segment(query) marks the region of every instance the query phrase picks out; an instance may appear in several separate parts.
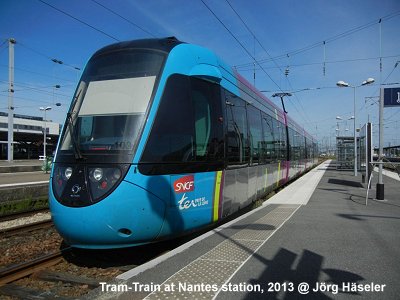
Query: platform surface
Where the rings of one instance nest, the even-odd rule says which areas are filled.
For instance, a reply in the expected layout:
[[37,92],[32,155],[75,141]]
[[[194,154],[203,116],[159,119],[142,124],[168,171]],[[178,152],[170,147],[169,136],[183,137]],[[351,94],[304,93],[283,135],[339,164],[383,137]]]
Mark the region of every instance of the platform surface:
[[[194,240],[146,264],[120,275],[115,282],[106,282],[86,298],[111,299],[322,299],[400,299],[400,180],[384,176],[385,192],[385,201],[374,201],[375,189],[370,190],[368,202],[366,207],[366,190],[361,182],[361,175],[354,177],[352,172],[338,170],[328,162],[320,165],[267,201],[261,207]],[[377,183],[374,176],[372,187]]]

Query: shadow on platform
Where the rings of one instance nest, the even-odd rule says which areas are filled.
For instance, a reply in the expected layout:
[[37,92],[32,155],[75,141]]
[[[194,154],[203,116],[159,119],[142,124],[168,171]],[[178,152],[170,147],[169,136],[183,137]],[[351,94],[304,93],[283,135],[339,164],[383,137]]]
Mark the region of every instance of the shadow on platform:
[[365,187],[359,182],[355,181],[344,180],[340,179],[336,179],[330,178],[328,181],[328,183],[333,184],[345,186],[355,187],[357,188],[361,188]]

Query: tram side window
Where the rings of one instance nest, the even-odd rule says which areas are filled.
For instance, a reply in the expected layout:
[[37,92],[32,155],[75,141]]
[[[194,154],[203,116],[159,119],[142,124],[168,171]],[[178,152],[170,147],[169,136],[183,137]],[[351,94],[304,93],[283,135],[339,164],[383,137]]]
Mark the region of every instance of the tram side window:
[[247,106],[247,113],[249,126],[250,152],[251,150],[250,156],[250,160],[251,164],[255,165],[263,161],[261,157],[262,153],[261,149],[263,142],[262,126],[261,121],[261,115],[259,110],[252,106]]
[[263,154],[262,157],[264,158],[265,162],[266,163],[270,163],[276,160],[275,149],[275,144],[274,146],[275,141],[274,134],[272,117],[266,114],[262,113],[262,120],[263,134],[264,138],[262,150]]
[[185,172],[199,172],[209,170],[215,170],[222,167],[224,157],[222,111],[219,101],[220,97],[218,85],[182,75],[175,74],[168,79],[152,129],[141,158],[140,171],[146,174],[167,174]]
[[228,165],[233,165],[235,166],[240,165],[247,164],[249,159],[249,150],[247,132],[246,104],[247,103],[233,94],[225,90],[225,96],[227,127],[226,137],[227,155],[227,159]]
[[318,157],[318,147],[317,143],[313,143],[313,157],[316,158]]
[[307,159],[311,159],[313,157],[312,140],[311,140],[308,138],[306,138],[306,157]]
[[303,136],[299,133],[297,133],[299,146],[300,150],[300,154],[299,159],[303,160],[305,157],[305,141]]
[[283,126],[276,118],[272,118],[272,121],[274,133],[274,141],[275,155],[275,159],[280,160],[281,154],[281,145],[283,137],[282,138],[282,133],[281,129]]
[[290,126],[288,129],[289,136],[290,154],[290,159],[291,161],[295,160],[295,142],[294,131]]
[[287,144],[286,135],[286,128],[284,124],[280,122],[279,123],[279,145],[279,160],[283,161],[287,160],[287,149],[286,142]]
[[180,75],[173,75],[168,80],[166,86],[150,135],[143,153],[141,161],[150,163],[171,162],[187,160],[192,153],[193,149],[194,126],[194,122],[191,122],[193,114],[193,108],[190,102],[190,87],[188,78]]
[[305,138],[300,134],[299,133],[299,138],[301,153],[301,159],[306,159],[306,151]]
[[292,152],[291,150],[292,156],[291,160],[299,160],[301,157],[301,145],[300,136],[295,130],[291,129],[290,128],[291,133],[290,133],[292,141]]
[[220,88],[217,84],[212,84],[203,80],[191,77],[191,96],[194,113],[195,145],[196,161],[216,162],[217,161],[222,163],[224,158],[223,122],[223,117],[222,108],[219,100],[220,98]]
[[304,157],[305,159],[309,159],[310,157],[310,142],[308,138],[306,137],[303,138],[305,144],[304,145]]

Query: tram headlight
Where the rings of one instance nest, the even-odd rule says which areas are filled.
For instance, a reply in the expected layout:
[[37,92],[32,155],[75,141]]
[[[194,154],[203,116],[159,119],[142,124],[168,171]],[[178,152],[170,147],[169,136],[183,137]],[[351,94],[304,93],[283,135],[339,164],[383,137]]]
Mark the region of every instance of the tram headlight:
[[129,169],[130,164],[110,165],[102,165],[66,164],[56,163],[53,165],[52,180],[52,187],[55,197],[60,203],[68,206],[77,207],[91,205],[98,202],[109,195],[118,185],[123,180]]
[[62,194],[67,184],[67,183],[73,174],[73,167],[69,167],[56,165],[54,169],[53,176],[53,189],[55,193],[60,198]]
[[95,201],[100,198],[101,198],[111,191],[114,186],[120,181],[122,177],[122,173],[121,169],[117,167],[109,168],[89,167],[88,172],[89,170],[89,184],[92,197]]
[[99,168],[96,168],[89,171],[90,176],[89,174],[91,180],[94,181],[95,181],[99,182],[103,177],[103,169]]
[[114,170],[112,175],[114,179],[114,180],[118,181],[121,177],[121,170],[117,168],[115,169]]
[[64,177],[65,175],[66,180],[69,180],[70,176],[71,178],[72,172],[73,171],[71,167],[67,167],[64,172]]

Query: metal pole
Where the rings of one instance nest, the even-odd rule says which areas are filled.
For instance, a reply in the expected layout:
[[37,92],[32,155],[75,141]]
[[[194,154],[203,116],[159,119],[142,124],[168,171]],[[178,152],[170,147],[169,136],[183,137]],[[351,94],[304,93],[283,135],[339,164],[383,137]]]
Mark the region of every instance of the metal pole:
[[46,132],[47,134],[46,125],[46,114],[47,108],[45,108],[44,111],[44,139],[43,148],[44,154],[43,152],[44,160],[46,163]]
[[354,176],[356,176],[358,175],[357,170],[357,144],[356,127],[356,87],[353,87],[354,91]]
[[379,162],[381,162],[379,165],[379,171],[378,182],[376,186],[376,199],[379,200],[384,200],[384,194],[383,173],[383,163],[382,165],[383,159],[383,132],[384,128],[383,123],[384,98],[384,89],[382,88],[380,89],[379,116]]
[[15,39],[11,38],[9,40],[9,83],[8,106],[8,140],[7,144],[8,148],[7,159],[10,162],[14,161],[13,160],[13,114],[14,108],[13,103],[14,83],[13,85],[14,79],[14,44],[16,43]]

